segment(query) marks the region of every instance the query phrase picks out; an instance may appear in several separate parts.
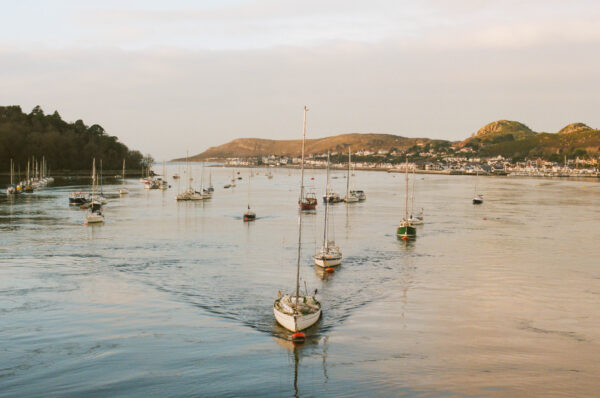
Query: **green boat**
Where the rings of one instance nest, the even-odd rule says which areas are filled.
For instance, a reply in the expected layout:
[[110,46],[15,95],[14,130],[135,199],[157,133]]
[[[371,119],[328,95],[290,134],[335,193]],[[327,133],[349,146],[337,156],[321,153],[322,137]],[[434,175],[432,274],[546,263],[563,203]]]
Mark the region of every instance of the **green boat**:
[[397,229],[397,236],[400,238],[415,238],[416,236],[416,228],[410,225],[410,223],[402,222],[398,228]]
[[416,228],[410,223],[408,215],[408,159],[407,157],[405,167],[406,190],[405,203],[405,218],[401,221],[400,225],[397,229],[397,237],[403,239],[403,240],[412,239],[416,238]]

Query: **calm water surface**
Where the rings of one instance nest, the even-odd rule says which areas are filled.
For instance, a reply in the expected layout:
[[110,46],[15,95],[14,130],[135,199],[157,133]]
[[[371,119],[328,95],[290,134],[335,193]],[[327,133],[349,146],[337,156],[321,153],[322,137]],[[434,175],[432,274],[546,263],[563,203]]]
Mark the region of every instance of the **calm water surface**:
[[[176,203],[177,182],[169,191],[145,191],[137,180],[127,180],[131,195],[119,197],[117,181],[108,181],[104,188],[109,199],[104,226],[83,226],[84,211],[68,207],[68,192],[86,188],[87,181],[59,181],[52,187],[13,199],[0,196],[0,397],[213,396],[334,396],[598,396],[600,382],[600,185],[595,181],[479,178],[479,187],[486,197],[483,206],[471,205],[475,177],[417,175],[417,206],[425,209],[426,224],[419,228],[416,242],[399,242],[393,234],[403,212],[404,188],[402,175],[372,172],[356,172],[355,185],[368,193],[366,203],[332,205],[334,238],[344,253],[343,266],[331,276],[322,276],[310,261],[322,238],[323,203],[315,214],[304,216],[301,276],[308,289],[318,288],[325,317],[309,331],[309,342],[296,348],[286,340],[288,334],[275,324],[271,306],[278,290],[291,291],[295,284],[298,170],[275,170],[271,181],[262,173],[252,179],[250,200],[259,217],[254,223],[243,223],[241,216],[248,202],[247,169],[234,190],[222,189],[231,177],[231,168],[210,168],[216,191],[212,200],[199,203]],[[324,171],[307,173],[320,198],[324,190]],[[336,172],[333,187],[342,194],[346,187],[342,172]],[[172,164],[167,174],[179,170]]]

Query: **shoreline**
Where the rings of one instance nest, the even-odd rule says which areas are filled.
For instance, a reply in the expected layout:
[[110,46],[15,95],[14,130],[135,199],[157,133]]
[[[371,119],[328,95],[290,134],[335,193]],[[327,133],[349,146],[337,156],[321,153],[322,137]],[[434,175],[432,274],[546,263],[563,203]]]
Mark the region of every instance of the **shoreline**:
[[[547,175],[511,174],[511,172],[495,173],[469,173],[465,171],[457,170],[429,170],[415,169],[414,174],[428,174],[454,176],[471,176],[494,177],[541,178],[539,179],[554,178],[575,178],[596,179],[600,180],[600,175],[591,175],[587,174],[573,175]],[[261,165],[257,166],[241,165],[227,165],[222,163],[220,164],[214,164],[206,167],[224,167],[231,168],[276,169],[300,169],[300,166],[275,166]],[[383,168],[355,167],[352,171],[371,171],[393,173],[405,173],[406,170],[394,168],[396,169]],[[324,170],[327,167],[305,166],[305,169]],[[329,167],[333,171],[347,171],[347,168],[339,167]]]

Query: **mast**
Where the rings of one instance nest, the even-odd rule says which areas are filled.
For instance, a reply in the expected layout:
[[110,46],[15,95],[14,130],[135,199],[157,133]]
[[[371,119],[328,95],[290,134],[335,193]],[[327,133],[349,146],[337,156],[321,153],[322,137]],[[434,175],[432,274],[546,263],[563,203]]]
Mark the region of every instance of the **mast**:
[[123,159],[123,163],[122,176],[122,180],[123,178],[122,182],[124,186],[125,182],[125,159]]
[[347,180],[347,184],[346,199],[348,202],[349,197],[349,193],[350,175],[351,161],[351,157],[350,146],[348,149],[348,163]]
[[95,158],[93,158],[93,162],[92,177],[92,191],[91,200],[92,206],[93,208],[93,203],[95,191],[95,183],[96,179],[95,166]]
[[99,176],[100,184],[100,194],[103,195],[103,184],[102,177],[103,171],[102,162],[102,158],[100,161],[100,178]]
[[11,157],[10,164],[10,184],[13,185],[13,171],[14,167],[13,163],[13,159]]
[[188,190],[191,190],[192,177],[191,176],[189,163],[188,154],[189,156],[189,151],[186,151],[186,166],[188,174]]
[[329,170],[330,154],[328,150],[327,159],[327,175],[326,190],[326,194],[324,222],[324,241],[323,246],[328,252],[328,221],[329,199],[329,184],[330,168]]
[[408,221],[408,180],[408,157],[406,157],[405,176],[406,185],[405,204],[405,221],[409,222]]
[[415,188],[415,169],[413,166],[413,176],[412,187],[411,206],[411,210],[410,212],[412,217],[414,214],[414,206]]
[[304,173],[305,151],[305,146],[306,124],[306,113],[308,109],[305,105],[304,107],[303,128],[302,152],[301,171],[301,185],[300,198],[300,202],[302,202],[304,198]]
[[301,250],[301,244],[302,222],[302,211],[299,212],[298,225],[298,243],[297,264],[297,268],[296,289],[296,293],[295,308],[296,310],[298,306],[299,296],[299,286],[300,288],[299,279],[300,266]]
[[248,210],[250,210],[250,186],[252,175],[252,170],[250,167],[250,170],[248,180]]

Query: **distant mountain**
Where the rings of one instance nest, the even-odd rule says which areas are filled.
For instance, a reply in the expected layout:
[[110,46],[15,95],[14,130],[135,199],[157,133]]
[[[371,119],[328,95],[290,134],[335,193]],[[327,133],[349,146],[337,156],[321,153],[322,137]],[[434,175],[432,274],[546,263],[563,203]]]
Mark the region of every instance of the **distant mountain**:
[[480,156],[493,156],[500,155],[506,158],[517,160],[528,158],[539,158],[556,161],[562,161],[564,157],[573,158],[577,157],[584,158],[597,156],[600,152],[600,130],[594,129],[582,123],[575,123],[567,125],[557,133],[534,132],[526,126],[518,122],[504,121],[504,120],[488,124],[474,136],[462,142],[462,146],[471,146]]
[[[405,150],[415,145],[439,141],[426,138],[409,138],[388,134],[364,134],[354,133],[316,139],[307,139],[305,149],[306,155],[326,153],[328,149],[333,152],[346,152],[350,146],[353,151],[364,150],[374,151],[385,150]],[[230,157],[246,157],[276,155],[287,156],[301,156],[302,140],[273,140],[253,138],[241,138],[219,146],[210,148],[204,152],[190,157],[190,161],[199,161],[209,159],[222,159]],[[174,159],[180,161],[186,158]]]
[[[562,161],[565,155],[569,158],[597,156],[600,152],[600,131],[581,123],[574,123],[566,126],[557,133],[535,132],[524,124],[516,121],[498,120],[485,125],[474,135],[460,142],[454,142],[424,138],[409,138],[388,134],[345,134],[317,139],[306,140],[306,154],[321,154],[329,150],[333,152],[345,152],[349,146],[354,152],[364,150],[376,152],[382,150],[389,151],[393,150],[419,152],[414,150],[417,145],[432,149],[447,148],[451,145],[461,147],[469,147],[473,149],[473,156],[491,157],[500,155],[508,159],[517,160],[540,157],[547,160]],[[206,151],[190,158],[193,161],[212,159],[224,159],[230,157],[248,157],[274,155],[297,156],[301,154],[301,140],[273,140],[250,138],[234,140],[226,144],[210,148]]]

